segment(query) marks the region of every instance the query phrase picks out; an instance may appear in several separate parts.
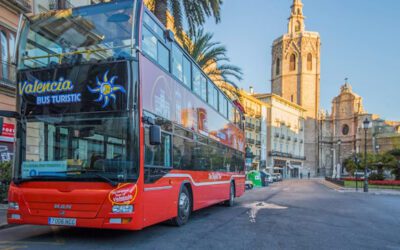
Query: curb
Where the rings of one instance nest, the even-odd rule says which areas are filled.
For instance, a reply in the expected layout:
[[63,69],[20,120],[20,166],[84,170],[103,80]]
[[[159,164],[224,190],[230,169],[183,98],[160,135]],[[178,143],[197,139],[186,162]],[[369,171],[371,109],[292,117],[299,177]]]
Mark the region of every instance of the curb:
[[15,224],[3,224],[1,225],[0,226],[0,230],[6,229],[9,228],[16,226],[19,226]]
[[343,187],[330,182],[323,179],[324,180],[320,180],[319,183],[327,187],[336,191],[343,190]]

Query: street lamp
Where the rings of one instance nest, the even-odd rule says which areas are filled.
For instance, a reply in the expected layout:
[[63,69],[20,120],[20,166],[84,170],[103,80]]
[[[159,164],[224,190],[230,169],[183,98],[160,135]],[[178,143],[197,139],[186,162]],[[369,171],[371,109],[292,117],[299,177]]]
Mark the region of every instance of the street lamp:
[[370,120],[369,122],[368,118],[364,118],[366,119],[363,122],[363,126],[365,134],[365,153],[364,163],[365,167],[364,172],[364,192],[368,192],[368,184],[367,167],[367,132],[370,124]]
[[335,168],[336,170],[335,161],[335,149],[333,145],[332,144],[332,148],[330,148],[331,150],[332,166],[332,179],[336,177],[336,173]]
[[354,161],[356,165],[356,172],[355,176],[356,186],[356,190],[358,193],[358,169],[360,161],[360,159],[358,158],[356,153],[354,153]]
[[340,165],[338,165],[340,168],[340,175],[339,175],[340,177],[342,173],[343,175],[343,171],[341,159],[341,146],[342,142],[340,138],[337,142],[338,148],[338,164]]

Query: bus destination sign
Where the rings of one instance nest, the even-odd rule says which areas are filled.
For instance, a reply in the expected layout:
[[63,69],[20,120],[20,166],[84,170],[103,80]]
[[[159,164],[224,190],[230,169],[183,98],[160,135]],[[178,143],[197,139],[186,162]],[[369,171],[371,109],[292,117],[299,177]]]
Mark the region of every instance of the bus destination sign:
[[115,62],[117,63],[94,64],[81,65],[31,71],[23,71],[18,74],[18,93],[21,97],[21,113],[27,115],[54,115],[70,113],[102,112],[105,111],[122,111],[127,109],[127,64],[124,62]]

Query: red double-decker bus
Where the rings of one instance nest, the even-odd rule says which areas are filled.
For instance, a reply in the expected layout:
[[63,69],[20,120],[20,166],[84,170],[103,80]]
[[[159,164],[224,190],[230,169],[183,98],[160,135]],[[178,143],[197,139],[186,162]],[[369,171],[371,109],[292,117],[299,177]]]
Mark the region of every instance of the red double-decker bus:
[[216,86],[181,47],[175,42],[173,33],[165,29],[144,6],[142,1],[122,0],[113,2],[45,13],[29,18],[21,17],[16,55],[17,69],[17,112],[1,111],[2,116],[17,118],[16,150],[12,183],[9,190],[8,224],[66,225],[70,226],[138,230],[150,225],[168,220],[177,225],[184,225],[188,220],[191,212],[221,202],[232,205],[235,198],[244,194],[244,143],[242,113]]

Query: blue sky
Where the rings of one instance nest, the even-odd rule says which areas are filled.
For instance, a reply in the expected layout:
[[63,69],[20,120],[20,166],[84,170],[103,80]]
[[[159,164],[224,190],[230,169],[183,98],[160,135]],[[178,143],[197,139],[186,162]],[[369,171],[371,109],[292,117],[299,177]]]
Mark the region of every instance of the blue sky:
[[[332,98],[338,94],[341,86],[347,76],[355,92],[363,97],[365,109],[369,112],[379,114],[383,118],[391,120],[400,120],[400,81],[398,75],[400,71],[400,22],[398,17],[400,10],[400,1],[394,0],[367,1],[363,0],[303,0],[306,30],[320,32],[322,44],[321,55],[321,107],[330,111]],[[225,0],[222,9],[222,21],[216,25],[212,18],[204,25],[207,31],[214,33],[214,39],[226,45],[232,63],[241,67],[244,73],[244,80],[238,85],[246,90],[253,85],[256,92],[270,92],[271,64],[271,46],[274,39],[287,32],[287,20],[290,15],[290,6],[294,0]]]

